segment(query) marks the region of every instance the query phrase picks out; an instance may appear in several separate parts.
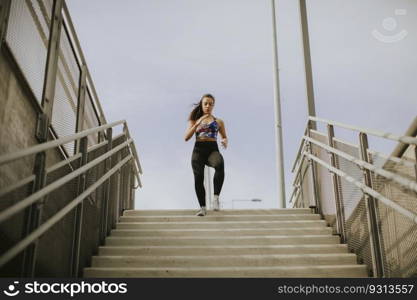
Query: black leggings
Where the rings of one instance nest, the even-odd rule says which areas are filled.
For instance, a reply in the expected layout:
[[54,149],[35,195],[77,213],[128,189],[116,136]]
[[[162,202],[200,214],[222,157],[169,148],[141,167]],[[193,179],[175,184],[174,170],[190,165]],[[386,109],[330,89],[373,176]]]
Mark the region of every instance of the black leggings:
[[215,168],[214,180],[214,194],[219,195],[221,191],[224,180],[224,162],[223,157],[219,151],[218,146],[216,141],[210,141],[204,142],[200,141],[196,141],[193,150],[191,162],[194,175],[195,183],[195,189],[198,199],[200,206],[206,206],[205,194],[204,181],[204,169],[205,165]]

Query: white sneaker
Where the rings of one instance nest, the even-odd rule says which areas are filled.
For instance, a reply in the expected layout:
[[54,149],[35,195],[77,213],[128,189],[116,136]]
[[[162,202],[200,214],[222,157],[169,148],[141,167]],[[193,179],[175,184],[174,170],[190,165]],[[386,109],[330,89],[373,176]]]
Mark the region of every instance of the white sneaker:
[[198,216],[205,216],[207,212],[206,211],[206,207],[201,207],[200,211],[195,215]]
[[214,211],[218,211],[220,210],[219,197],[218,195],[214,195],[213,207]]

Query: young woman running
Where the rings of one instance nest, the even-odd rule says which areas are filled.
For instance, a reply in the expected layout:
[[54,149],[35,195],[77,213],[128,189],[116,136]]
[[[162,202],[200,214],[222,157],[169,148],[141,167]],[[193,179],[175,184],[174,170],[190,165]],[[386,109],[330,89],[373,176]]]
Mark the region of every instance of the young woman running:
[[207,212],[206,209],[206,204],[204,182],[204,169],[205,165],[215,168],[214,180],[214,210],[219,210],[219,197],[224,180],[224,161],[217,144],[217,133],[219,132],[222,138],[221,143],[226,150],[228,142],[225,127],[223,120],[216,118],[212,115],[215,103],[215,98],[210,94],[205,94],[193,110],[190,114],[188,119],[189,125],[185,134],[185,141],[188,141],[195,133],[196,140],[192,154],[191,162],[194,175],[195,189],[201,209],[196,216],[205,216]]

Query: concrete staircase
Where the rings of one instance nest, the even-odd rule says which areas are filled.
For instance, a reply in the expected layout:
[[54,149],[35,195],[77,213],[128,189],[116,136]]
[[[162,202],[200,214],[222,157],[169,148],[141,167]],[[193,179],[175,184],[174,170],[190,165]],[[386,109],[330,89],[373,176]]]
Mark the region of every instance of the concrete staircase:
[[84,277],[367,277],[366,266],[356,264],[356,255],[348,252],[347,245],[341,244],[338,236],[332,235],[332,231],[318,215],[311,213],[309,209],[270,209],[266,210],[227,210],[216,212],[210,211],[206,217],[195,217],[196,210],[126,211],[117,226],[106,239],[105,246],[99,247],[99,255],[92,258],[92,267],[84,269]]

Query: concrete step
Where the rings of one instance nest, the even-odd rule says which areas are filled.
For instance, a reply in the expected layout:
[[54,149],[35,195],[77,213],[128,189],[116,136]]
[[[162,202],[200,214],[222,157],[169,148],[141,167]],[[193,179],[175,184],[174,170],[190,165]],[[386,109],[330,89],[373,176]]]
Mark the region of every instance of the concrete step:
[[348,253],[340,253],[336,254],[308,254],[296,255],[292,254],[288,255],[225,255],[221,256],[217,255],[213,256],[123,256],[93,256],[92,267],[106,268],[104,267],[123,268],[150,267],[242,267],[265,266],[285,266],[290,265],[294,266],[301,265],[349,265],[356,264],[356,255]]
[[150,237],[107,237],[105,241],[105,245],[112,246],[143,245],[154,246],[170,245],[175,246],[186,245],[190,246],[195,245],[259,245],[257,246],[280,244],[280,245],[305,244],[333,244],[341,242],[339,236],[308,235],[290,236],[279,235],[277,236],[238,236],[232,238],[228,237]]
[[249,255],[256,254],[260,255],[279,254],[304,254],[347,253],[348,249],[346,244],[330,244],[312,245],[276,245],[262,246],[256,245],[252,246],[242,245],[204,246],[200,245],[194,246],[100,246],[98,255],[109,256],[138,256],[143,255],[147,256],[160,255],[164,256],[187,255],[195,256],[218,255]]
[[273,215],[269,214],[265,215],[221,215],[209,214],[204,217],[200,217],[192,215],[183,215],[161,216],[124,216],[120,217],[119,221],[122,222],[200,222],[227,221],[270,221],[293,220],[320,220],[320,215],[316,214],[283,214]]
[[287,221],[223,221],[201,222],[198,220],[203,218],[201,217],[197,217],[200,218],[193,222],[134,222],[116,223],[116,229],[191,229],[189,228],[198,229],[211,229],[218,228],[216,229],[233,228],[300,228],[325,227],[327,223],[323,220],[311,220],[301,221],[297,220]]
[[119,277],[123,278],[130,277],[238,277],[292,277],[316,277],[314,278],[322,277],[326,278],[335,277],[367,277],[366,265],[343,265],[339,266],[329,265],[321,266],[302,266],[258,267],[216,267],[194,268],[104,268],[84,268],[84,277]]
[[[264,215],[287,214],[307,214],[311,213],[311,210],[302,208],[301,209],[295,208],[296,209],[289,208],[287,209],[254,209],[256,210],[248,209],[227,209],[219,211],[215,211],[209,210],[209,214],[218,215],[253,215],[257,214]],[[183,215],[195,215],[198,209],[194,209],[178,210],[168,209],[170,210],[124,210],[124,216],[160,216]]]
[[179,236],[231,236],[254,235],[331,235],[333,230],[329,227],[318,227],[316,228],[274,228],[266,229],[258,228],[252,229],[248,228],[234,229],[227,228],[223,229],[164,229],[157,230],[151,229],[116,229],[111,231],[111,236],[118,237],[135,237],[148,236],[152,237]]

